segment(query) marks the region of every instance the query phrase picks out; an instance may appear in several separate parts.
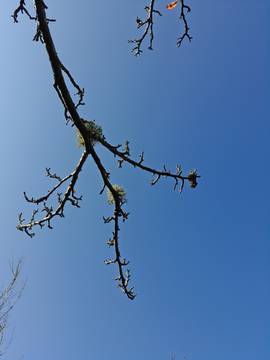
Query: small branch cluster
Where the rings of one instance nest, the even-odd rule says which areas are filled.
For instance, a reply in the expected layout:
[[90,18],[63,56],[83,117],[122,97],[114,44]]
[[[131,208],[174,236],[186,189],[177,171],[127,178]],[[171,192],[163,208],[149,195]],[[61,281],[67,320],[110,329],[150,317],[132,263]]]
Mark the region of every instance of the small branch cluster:
[[148,18],[144,21],[140,20],[137,16],[136,21],[138,29],[139,28],[144,25],[146,25],[145,30],[141,38],[137,40],[128,40],[128,43],[134,43],[138,44],[131,50],[131,52],[135,51],[135,56],[137,57],[143,51],[140,48],[142,42],[150,29],[150,44],[148,48],[149,50],[153,50],[152,46],[152,42],[154,38],[153,29],[153,13],[157,13],[158,17],[163,15],[159,12],[160,11],[154,10],[154,1],[156,0],[151,0],[150,7],[146,6],[145,7],[146,12],[148,12]]
[[[73,206],[80,207],[78,203],[82,200],[82,196],[76,198],[74,187],[78,179],[78,174],[82,169],[83,165],[86,160],[88,155],[85,150],[74,172],[62,179],[55,174],[50,174],[50,168],[46,168],[47,176],[58,180],[58,184],[54,186],[52,190],[49,191],[47,195],[37,199],[33,198],[29,199],[24,191],[24,196],[27,202],[38,204],[43,202],[43,209],[40,211],[45,212],[44,217],[38,220],[35,220],[35,216],[38,212],[39,208],[33,210],[31,218],[28,224],[24,225],[23,223],[26,219],[22,219],[22,213],[18,214],[19,220],[19,225],[17,226],[17,230],[24,231],[31,237],[32,237],[36,234],[30,230],[35,226],[38,225],[42,228],[46,222],[49,229],[53,229],[51,225],[51,220],[56,216],[64,217],[64,208],[67,201],[69,201]],[[47,206],[46,202],[51,195],[65,182],[71,178],[71,180],[68,186],[63,198],[61,198],[62,193],[57,193],[58,205],[57,209],[54,212],[52,206]]]
[[23,14],[25,12],[31,20],[36,20],[36,17],[32,17],[29,13],[25,7],[25,2],[24,0],[20,0],[20,4],[18,8],[14,11],[13,15],[10,16],[13,17],[14,21],[14,23],[18,23],[18,13],[21,12]]
[[[142,52],[141,48],[140,50],[141,44],[145,37],[148,32],[149,32],[150,38],[150,46],[147,48],[153,51],[152,44],[154,38],[153,31],[153,12],[157,13],[158,17],[163,15],[159,12],[160,11],[154,10],[154,1],[156,0],[151,0],[150,7],[146,6],[145,7],[144,9],[149,13],[149,15],[147,19],[143,21],[136,17],[137,28],[139,28],[144,25],[146,25],[145,30],[141,38],[137,40],[128,40],[128,43],[134,43],[138,44],[131,50],[131,52],[135,51],[135,56],[137,57]],[[190,7],[184,4],[184,0],[178,0],[167,6],[167,8],[171,8],[175,7],[178,1],[181,3],[180,17],[178,19],[183,20],[185,28],[184,34],[179,38],[177,44],[179,48],[185,36],[186,37],[191,41],[192,37],[188,34],[189,28],[186,19],[184,11],[185,8],[189,13],[191,11]],[[172,6],[169,5],[174,5]]]
[[[13,260],[11,261],[10,266],[13,275],[13,279],[5,289],[1,290],[0,297],[0,347],[3,341],[4,331],[7,326],[9,315],[10,312],[18,300],[21,296],[24,289],[26,285],[26,281],[18,292],[14,293],[15,288],[18,282],[20,272],[22,267],[23,257],[21,257],[18,262],[16,267],[13,266]],[[12,340],[12,337],[8,344],[5,348],[0,348],[0,356],[3,355],[10,344]]]
[[189,40],[190,43],[192,39],[193,38],[189,35],[188,30],[189,32],[189,27],[188,27],[184,11],[185,7],[187,9],[187,13],[191,12],[191,11],[190,7],[184,4],[184,0],[179,0],[181,3],[181,11],[179,19],[182,19],[184,23],[185,27],[185,31],[183,35],[179,38],[177,43],[178,47],[180,47],[183,40],[186,36]]

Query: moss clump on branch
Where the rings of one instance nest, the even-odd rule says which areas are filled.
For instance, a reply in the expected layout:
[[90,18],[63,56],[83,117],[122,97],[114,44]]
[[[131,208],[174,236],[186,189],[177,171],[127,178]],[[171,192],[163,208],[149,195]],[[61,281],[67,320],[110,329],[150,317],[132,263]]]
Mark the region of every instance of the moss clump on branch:
[[[93,147],[99,140],[102,136],[103,135],[102,131],[102,127],[96,124],[94,120],[89,121],[83,120],[86,128],[88,131],[91,139],[91,143]],[[83,137],[78,129],[76,128],[75,130],[77,133],[78,147],[85,147],[85,143]]]
[[[118,194],[121,203],[126,202],[127,202],[126,194],[127,194],[123,187],[119,186],[116,183],[113,187],[114,189]],[[108,200],[107,200],[109,204],[114,204],[115,202],[114,198],[110,190],[108,188],[107,191]]]

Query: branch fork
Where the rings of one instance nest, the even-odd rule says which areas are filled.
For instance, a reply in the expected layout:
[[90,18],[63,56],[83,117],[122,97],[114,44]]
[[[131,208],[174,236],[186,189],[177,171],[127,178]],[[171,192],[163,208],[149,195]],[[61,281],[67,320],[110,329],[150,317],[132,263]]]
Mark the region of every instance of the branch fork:
[[[197,180],[200,176],[196,174],[196,169],[187,176],[182,176],[182,171],[180,165],[176,165],[177,172],[173,175],[163,164],[163,169],[159,171],[143,165],[144,157],[144,150],[141,154],[138,161],[131,160],[129,142],[125,141],[125,147],[121,152],[119,149],[122,145],[113,146],[107,142],[104,135],[99,136],[93,132],[89,131],[89,122],[80,117],[78,111],[79,106],[84,105],[83,99],[84,93],[84,89],[79,86],[60,60],[56,51],[48,26],[49,20],[46,16],[45,10],[47,7],[42,0],[34,0],[36,16],[32,18],[26,9],[24,0],[20,0],[20,5],[13,13],[14,22],[18,22],[18,16],[19,12],[26,13],[30,19],[37,21],[37,30],[33,40],[39,40],[45,45],[51,65],[54,78],[53,85],[64,107],[64,115],[66,120],[66,124],[71,123],[71,125],[76,127],[83,139],[84,151],[75,170],[64,178],[62,178],[55,173],[51,173],[50,168],[46,168],[46,176],[57,181],[57,184],[45,195],[37,199],[29,198],[24,191],[26,201],[37,205],[43,202],[43,209],[40,211],[45,213],[44,217],[40,220],[36,220],[37,213],[39,212],[39,208],[34,209],[30,220],[28,224],[24,224],[25,219],[22,218],[22,213],[18,214],[19,220],[19,224],[16,229],[24,232],[31,237],[35,235],[32,228],[38,224],[41,228],[47,223],[48,228],[52,230],[51,221],[55,216],[64,217],[64,209],[67,202],[70,202],[72,206],[79,207],[79,202],[82,201],[82,196],[76,197],[74,189],[81,171],[89,155],[90,155],[98,168],[103,182],[102,193],[106,187],[110,192],[113,198],[114,208],[114,215],[107,218],[103,217],[104,223],[114,222],[113,237],[107,241],[108,247],[114,246],[115,254],[115,260],[104,260],[105,264],[118,263],[119,275],[113,279],[118,281],[118,286],[126,294],[129,299],[135,299],[134,286],[128,288],[130,279],[130,269],[126,268],[125,273],[123,268],[130,264],[124,257],[121,261],[119,246],[119,221],[120,217],[124,221],[128,218],[129,212],[125,212],[122,208],[126,201],[117,190],[110,182],[110,175],[104,167],[94,148],[95,143],[99,143],[110,151],[113,155],[118,157],[118,167],[121,168],[123,163],[126,162],[152,174],[155,179],[151,179],[150,185],[156,184],[162,176],[166,178],[169,177],[175,179],[174,190],[178,184],[179,178],[181,182],[180,192],[182,191],[185,180],[189,181],[191,189],[197,187]],[[150,44],[149,49],[152,49],[153,33],[153,12],[160,16],[160,12],[154,9],[154,0],[151,0],[150,7],[145,7],[146,11],[149,15],[147,20],[142,21],[137,17],[136,21],[139,29],[143,24],[147,26],[141,39],[129,41],[137,44],[133,51],[135,51],[135,56],[139,55],[142,51],[140,47],[145,36],[150,30]],[[67,88],[64,76],[64,74],[74,87],[79,98],[77,104],[75,105]],[[47,200],[55,193],[57,196],[58,205],[55,211],[51,205],[47,205]],[[69,179],[69,183],[63,196],[61,192],[55,192]],[[184,5],[183,0],[180,0],[182,5],[182,11],[185,7],[190,12],[190,7]],[[181,16],[185,24],[185,15],[181,11]],[[186,32],[190,30],[186,26]]]

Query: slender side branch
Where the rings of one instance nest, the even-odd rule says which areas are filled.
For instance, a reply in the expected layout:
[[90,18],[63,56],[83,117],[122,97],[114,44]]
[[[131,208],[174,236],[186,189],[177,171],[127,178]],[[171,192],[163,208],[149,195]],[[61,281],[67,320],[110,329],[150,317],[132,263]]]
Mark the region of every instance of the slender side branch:
[[14,21],[14,23],[18,23],[18,13],[21,12],[23,14],[25,12],[31,20],[36,20],[36,17],[32,17],[27,10],[24,5],[25,5],[25,1],[24,0],[20,0],[20,4],[18,8],[14,11],[13,15],[10,16],[13,17]]
[[[14,293],[16,286],[18,282],[20,272],[22,267],[23,257],[21,257],[18,261],[16,268],[13,264],[13,260],[11,261],[10,266],[13,275],[13,279],[5,289],[1,291],[0,298],[0,347],[3,341],[4,331],[7,326],[9,314],[15,305],[18,300],[22,295],[24,289],[26,285],[27,279],[26,280],[18,292]],[[2,356],[5,352],[9,346],[12,340],[12,337],[8,344],[5,348],[0,348],[0,356]]]
[[109,174],[107,173],[95,151],[94,150],[91,154],[99,170],[104,184],[102,191],[105,186],[109,189],[113,197],[115,205],[114,216],[107,219],[103,218],[105,223],[109,223],[112,219],[114,222],[114,227],[113,240],[109,239],[110,245],[114,245],[116,257],[115,260],[107,262],[107,259],[104,263],[108,264],[117,262],[119,271],[119,276],[113,280],[119,280],[118,285],[125,294],[132,300],[135,298],[136,294],[134,294],[133,286],[129,289],[127,288],[129,283],[130,277],[129,273],[130,269],[126,269],[126,278],[124,275],[123,270],[123,266],[125,266],[130,262],[126,262],[124,257],[122,262],[121,259],[119,245],[118,233],[119,229],[119,217],[123,216],[123,221],[127,218],[129,213],[125,213],[122,209],[123,202],[121,202],[119,195],[112,185],[109,180]]
[[52,175],[50,173],[50,168],[45,168],[47,172],[47,177],[55,178],[60,182],[50,191],[49,191],[47,195],[35,200],[34,198],[30,199],[27,197],[25,192],[24,191],[24,196],[27,202],[31,202],[34,203],[39,204],[40,202],[47,201],[47,200],[57,188],[58,188],[67,180],[71,177],[72,177],[73,173],[71,174],[70,174],[63,179],[59,178],[61,177],[56,176],[56,174]]
[[192,39],[192,38],[188,33],[189,29],[184,12],[185,7],[187,9],[187,13],[191,12],[191,11],[190,7],[184,4],[184,0],[179,0],[181,4],[181,10],[179,19],[182,19],[184,23],[185,27],[185,31],[183,35],[179,38],[177,43],[178,47],[180,47],[183,40],[186,36],[189,40],[190,43]]
[[[35,220],[35,216],[39,209],[33,210],[33,213],[29,223],[27,225],[23,225],[22,213],[19,214],[19,224],[17,227],[18,230],[25,231],[31,238],[36,234],[30,231],[34,226],[38,225],[42,228],[47,221],[49,229],[53,229],[50,224],[51,219],[58,215],[61,217],[64,217],[64,207],[67,201],[70,201],[73,206],[79,207],[78,202],[80,200],[82,200],[82,196],[78,198],[74,195],[74,187],[77,181],[80,170],[81,171],[84,164],[88,156],[87,150],[85,150],[74,172],[69,175],[63,179],[60,178],[55,175],[51,175],[48,168],[47,170],[48,176],[52,178],[57,178],[59,182],[47,195],[38,199],[29,199],[24,191],[25,199],[29,202],[38,204],[43,201],[43,207],[42,211],[46,211],[46,215],[40,220]],[[53,192],[69,178],[71,178],[71,182],[68,186],[63,199],[61,199],[61,193],[58,193],[58,207],[54,212],[52,206],[47,207],[46,203],[47,199],[51,196]]]
[[[163,165],[163,170],[159,171],[149,167],[142,165],[144,152],[140,156],[140,160],[137,162],[129,158],[130,154],[129,153],[129,147],[127,152],[127,147],[123,153],[117,150],[122,145],[114,146],[110,145],[104,137],[100,139],[100,143],[116,156],[116,155],[121,158],[118,161],[119,164],[118,167],[122,167],[122,163],[125,161],[131,164],[135,167],[138,167],[157,176],[155,180],[152,179],[150,185],[154,185],[159,180],[161,176],[174,178],[175,182],[173,189],[175,189],[178,184],[178,179],[181,179],[182,183],[179,192],[181,193],[184,185],[184,181],[187,180],[189,181],[192,188],[194,188],[198,185],[196,179],[201,176],[196,174],[196,170],[190,174],[186,177],[182,176],[182,170],[180,169],[181,165],[176,165],[177,171],[174,175],[169,171],[166,170],[165,165]],[[193,175],[190,177],[192,173]],[[128,142],[125,143],[128,144]],[[192,187],[191,185],[192,181]]]
[[156,0],[151,0],[150,7],[146,6],[145,7],[144,9],[149,13],[148,19],[144,21],[141,21],[137,16],[136,20],[138,29],[139,28],[144,25],[146,24],[146,27],[144,32],[141,38],[137,40],[128,40],[128,43],[134,43],[138,44],[131,50],[131,52],[135,51],[135,56],[137,57],[143,51],[140,48],[142,42],[145,37],[150,29],[150,45],[148,48],[149,50],[153,50],[152,46],[152,42],[154,38],[153,31],[153,12],[157,13],[158,17],[163,15],[159,12],[160,11],[154,10],[154,1]]
[[127,266],[129,263],[124,257],[122,262],[120,256],[119,244],[118,240],[119,222],[119,217],[123,216],[123,221],[128,218],[129,213],[123,212],[122,207],[123,203],[119,203],[118,198],[117,200],[118,194],[115,198],[115,205],[114,216],[107,219],[103,218],[105,223],[109,223],[112,219],[114,222],[114,227],[113,238],[108,241],[109,246],[115,246],[115,250],[116,256],[115,260],[105,260],[104,263],[108,265],[109,264],[117,262],[119,271],[119,276],[112,279],[118,281],[118,285],[124,293],[126,293],[129,299],[133,300],[137,294],[134,294],[134,289],[133,285],[130,289],[127,288],[130,280],[130,269],[126,269],[126,277],[124,276],[123,271],[123,266]]

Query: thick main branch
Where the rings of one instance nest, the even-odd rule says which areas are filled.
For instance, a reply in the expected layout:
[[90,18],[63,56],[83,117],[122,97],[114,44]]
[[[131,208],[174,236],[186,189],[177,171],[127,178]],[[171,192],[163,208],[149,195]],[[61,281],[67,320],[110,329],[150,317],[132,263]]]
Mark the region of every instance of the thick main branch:
[[[108,179],[108,175],[93,147],[90,136],[84,123],[77,112],[77,107],[74,103],[67,88],[62,72],[63,71],[67,74],[72,83],[78,90],[80,96],[83,96],[83,90],[78,89],[73,79],[58,57],[49,29],[45,11],[45,6],[42,0],[34,0],[38,22],[38,31],[41,35],[47,51],[51,65],[54,77],[54,87],[65,108],[65,114],[70,113],[68,117],[78,129],[83,137],[87,154],[91,154],[91,155],[101,174],[105,186],[110,190],[115,201],[116,210],[114,216],[115,228],[118,232],[118,219],[122,212],[121,207],[120,198]],[[120,262],[120,253],[118,243],[118,238],[117,235],[115,239],[116,259],[119,266],[119,278],[121,283],[120,286],[130,299],[134,299],[133,289],[128,290],[127,286],[129,279],[129,273],[125,279],[123,274],[122,267],[126,265],[125,262]]]

